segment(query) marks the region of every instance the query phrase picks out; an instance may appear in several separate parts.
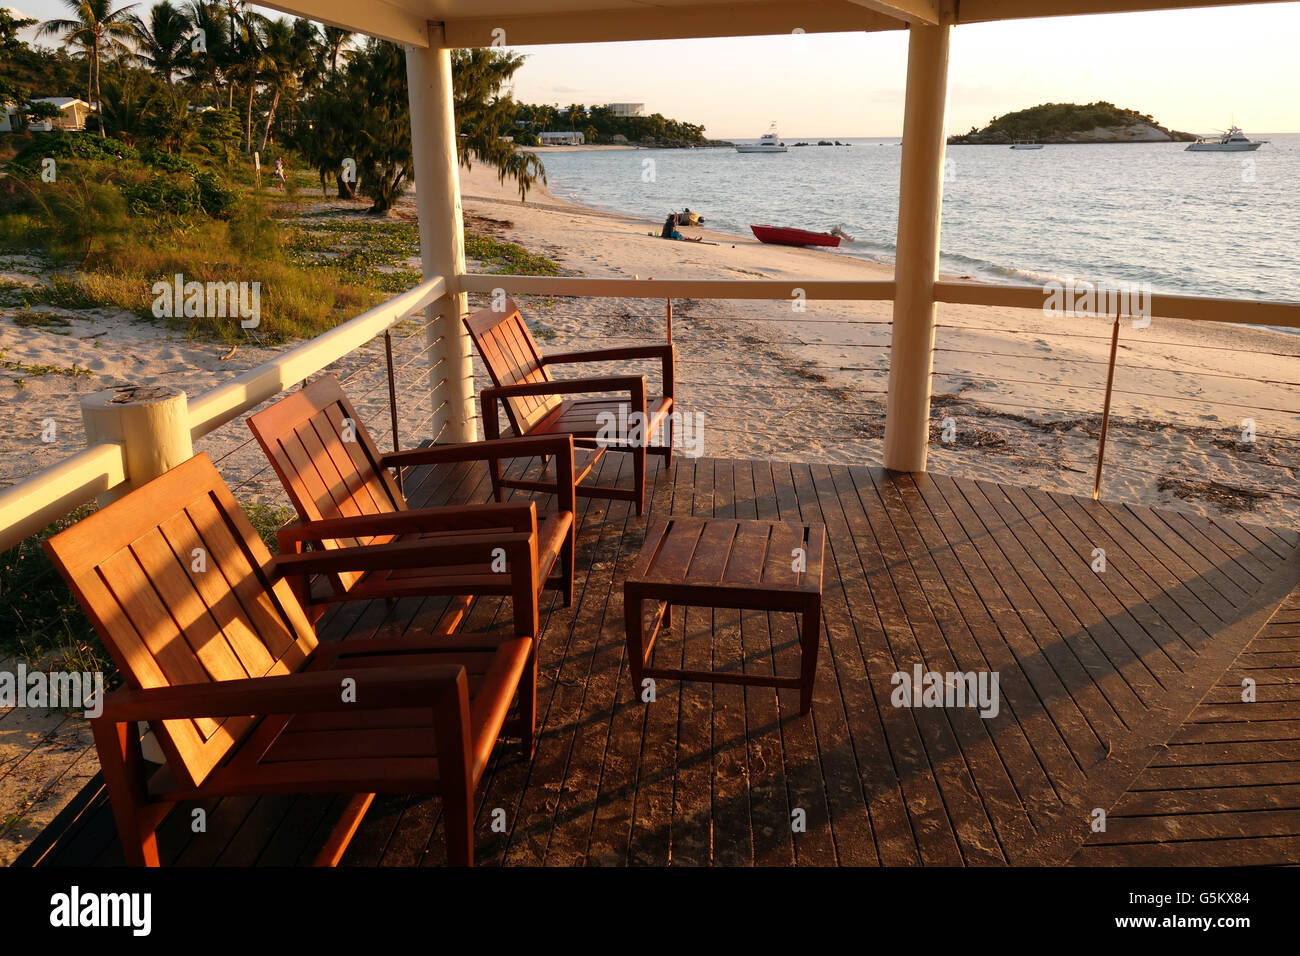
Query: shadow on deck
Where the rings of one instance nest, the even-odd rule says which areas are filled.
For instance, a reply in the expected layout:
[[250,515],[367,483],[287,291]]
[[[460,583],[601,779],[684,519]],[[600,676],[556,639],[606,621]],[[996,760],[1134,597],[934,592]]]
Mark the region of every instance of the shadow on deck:
[[[581,499],[575,606],[543,614],[538,748],[530,764],[509,743],[499,746],[480,791],[477,861],[487,864],[1187,864],[1300,863],[1300,535],[1294,532],[977,481],[855,467],[680,458],[670,473],[652,464],[646,522],[671,514],[810,519],[828,528],[822,649],[813,715],[798,716],[798,691],[661,681],[650,705],[634,698],[625,654],[621,583],[647,528],[626,503]],[[172,813],[158,833],[164,864],[279,865],[310,862],[345,803],[344,798],[264,797],[208,801],[206,833],[190,832],[191,806]],[[794,615],[690,608],[655,648],[660,666],[797,674],[798,632]],[[344,865],[429,865],[444,862],[437,798],[377,798],[343,860]],[[96,777],[18,862],[57,865],[121,863],[113,821]],[[891,705],[891,676],[916,664],[928,671],[995,671],[1000,677],[1000,709],[989,720],[966,708],[898,708]],[[321,622],[325,638],[352,639],[429,627],[447,610],[445,599],[344,606]],[[412,504],[487,500],[486,473],[465,466],[407,475]],[[483,632],[509,623],[503,600],[481,599],[472,606],[462,628]],[[614,453],[603,460],[599,483],[630,479],[630,463]],[[1244,678],[1255,680],[1255,703],[1241,701]],[[1093,810],[1107,811],[1105,832],[1093,832]],[[1105,549],[1105,571],[1094,571],[1095,549]]]

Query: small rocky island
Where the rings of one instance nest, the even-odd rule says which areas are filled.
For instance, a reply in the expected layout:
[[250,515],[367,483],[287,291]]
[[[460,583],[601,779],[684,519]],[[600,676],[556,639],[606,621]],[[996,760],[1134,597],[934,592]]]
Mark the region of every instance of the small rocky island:
[[1009,145],[1019,141],[1032,141],[1045,144],[1187,142],[1197,139],[1193,134],[1170,130],[1157,124],[1151,115],[1121,108],[1107,102],[1097,102],[1089,104],[1044,104],[996,117],[983,129],[973,128],[966,134],[948,137],[948,145]]

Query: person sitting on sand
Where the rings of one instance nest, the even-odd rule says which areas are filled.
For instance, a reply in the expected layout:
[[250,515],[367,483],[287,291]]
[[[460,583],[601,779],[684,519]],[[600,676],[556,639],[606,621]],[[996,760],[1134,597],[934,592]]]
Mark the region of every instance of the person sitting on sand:
[[698,242],[702,240],[699,237],[691,238],[683,236],[676,228],[677,222],[677,217],[676,213],[669,213],[661,232],[661,238]]

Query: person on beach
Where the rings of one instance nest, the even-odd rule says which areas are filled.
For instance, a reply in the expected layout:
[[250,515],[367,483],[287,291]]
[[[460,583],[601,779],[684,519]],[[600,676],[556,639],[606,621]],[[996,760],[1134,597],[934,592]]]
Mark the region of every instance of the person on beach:
[[661,238],[698,242],[702,240],[699,237],[691,238],[683,236],[676,228],[677,222],[677,217],[676,213],[669,212],[661,233]]
[[284,190],[286,183],[286,179],[284,165],[282,157],[277,157],[275,165],[274,173],[277,183],[279,189]]

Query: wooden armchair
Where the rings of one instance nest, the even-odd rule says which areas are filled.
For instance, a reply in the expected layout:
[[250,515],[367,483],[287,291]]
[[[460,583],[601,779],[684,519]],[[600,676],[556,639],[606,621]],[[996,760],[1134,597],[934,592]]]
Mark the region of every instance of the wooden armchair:
[[[572,602],[575,542],[573,445],[566,435],[500,441],[439,445],[382,455],[333,376],[325,376],[246,420],[270,461],[301,521],[280,532],[281,570],[292,577],[300,601],[318,618],[327,604],[340,601],[432,595],[511,595],[517,633],[536,635],[542,589],[560,589],[566,606]],[[411,509],[389,469],[420,465],[486,460],[499,468],[500,459],[534,456],[553,458],[553,481],[535,485],[556,495],[557,510],[540,515],[531,504],[498,503]],[[338,552],[358,548],[365,550],[343,558]],[[309,543],[319,550],[304,551]]]
[[[636,346],[547,355],[541,355],[514,301],[507,298],[504,312],[483,310],[466,317],[464,321],[495,387],[482,390],[480,397],[485,438],[494,439],[499,435],[498,403],[502,403],[515,436],[572,435],[578,448],[596,450],[587,470],[608,448],[633,454],[634,470],[632,489],[578,484],[576,491],[579,495],[635,501],[637,515],[643,514],[647,449],[664,457],[665,467],[671,467],[675,350],[671,344]],[[630,375],[553,380],[548,369],[552,365],[659,358],[662,363],[662,397],[648,397],[644,376]],[[500,500],[502,487],[530,487],[526,484],[502,478],[498,465],[490,465],[495,495]],[[568,398],[564,397],[623,392],[619,399]],[[602,435],[602,426],[610,423],[616,427]]]
[[[293,590],[208,459],[201,454],[48,540],[44,546],[86,612],[125,679],[125,686],[107,695],[102,714],[91,722],[104,778],[127,861],[133,865],[159,865],[156,829],[174,804],[217,796],[272,793],[356,793],[317,862],[336,863],[375,793],[438,793],[443,798],[449,862],[469,866],[473,859],[473,793],[502,730],[516,732],[531,755],[534,729],[536,667],[532,634],[494,643],[423,637],[320,644]],[[149,721],[165,756],[166,764],[152,774],[143,758],[136,722]],[[517,694],[521,713],[512,725],[506,715]],[[365,547],[340,550],[364,563]]]

